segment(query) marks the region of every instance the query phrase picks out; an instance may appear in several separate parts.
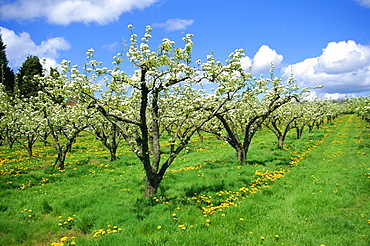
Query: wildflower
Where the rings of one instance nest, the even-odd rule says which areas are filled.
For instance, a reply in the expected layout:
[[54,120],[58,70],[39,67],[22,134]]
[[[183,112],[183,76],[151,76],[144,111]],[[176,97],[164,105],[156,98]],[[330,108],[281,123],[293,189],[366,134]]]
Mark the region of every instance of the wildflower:
[[207,219],[206,222],[209,223],[212,221],[209,219]]
[[157,228],[159,231],[162,227],[163,226],[157,226]]
[[266,238],[264,237],[260,237],[261,240],[264,240]]
[[69,238],[65,236],[61,238],[60,241],[63,242],[67,241],[68,239]]
[[178,225],[178,228],[180,228],[184,230],[186,229],[185,225]]
[[244,218],[241,218],[238,220],[243,221],[244,221]]

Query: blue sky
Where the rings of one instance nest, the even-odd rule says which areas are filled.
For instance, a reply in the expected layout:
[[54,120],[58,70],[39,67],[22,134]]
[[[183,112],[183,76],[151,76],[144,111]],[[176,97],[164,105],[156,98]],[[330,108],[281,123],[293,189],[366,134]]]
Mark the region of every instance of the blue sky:
[[258,75],[262,73],[268,76],[270,62],[274,62],[277,75],[287,77],[292,71],[300,86],[326,85],[318,91],[320,96],[340,97],[346,94],[358,96],[366,96],[370,94],[370,0],[212,0],[56,0],[0,0],[0,31],[4,42],[7,46],[6,53],[11,66],[16,71],[28,55],[36,55],[47,58],[47,66],[56,66],[63,59],[69,60],[74,64],[82,66],[86,60],[86,51],[90,48],[95,49],[95,59],[102,61],[106,67],[111,65],[113,55],[123,51],[122,38],[129,40],[130,33],[126,26],[131,23],[139,36],[144,33],[146,25],[153,26],[152,50],[164,36],[177,42],[181,46],[181,37],[188,32],[194,34],[194,61],[198,59],[205,61],[207,54],[213,51],[216,59],[224,61],[230,53],[239,48],[245,49],[246,56],[242,64],[247,69],[251,66],[254,74]]

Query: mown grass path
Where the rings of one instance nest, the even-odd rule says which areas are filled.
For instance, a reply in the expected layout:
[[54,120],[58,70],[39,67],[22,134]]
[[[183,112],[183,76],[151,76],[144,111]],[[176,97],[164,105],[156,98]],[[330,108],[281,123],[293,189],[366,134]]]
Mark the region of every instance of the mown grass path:
[[289,174],[270,188],[261,193],[256,195],[246,203],[241,206],[247,216],[248,226],[258,237],[245,242],[245,246],[260,243],[266,245],[331,245],[335,246],[346,245],[370,245],[370,188],[369,170],[370,166],[368,149],[364,148],[364,144],[369,144],[369,127],[365,128],[363,124],[352,115],[342,117],[337,123],[336,129],[331,133],[296,166],[292,168]]

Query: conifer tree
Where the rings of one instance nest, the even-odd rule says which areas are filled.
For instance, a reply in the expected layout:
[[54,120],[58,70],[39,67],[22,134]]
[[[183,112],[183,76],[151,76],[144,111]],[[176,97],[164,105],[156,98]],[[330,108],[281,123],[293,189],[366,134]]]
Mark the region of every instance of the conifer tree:
[[3,43],[1,33],[0,36],[0,83],[4,85],[5,87],[5,91],[6,91],[8,95],[12,95],[14,91],[14,74],[12,70],[8,65],[8,60],[5,53],[6,45]]
[[37,75],[42,76],[43,70],[42,66],[38,57],[36,56],[28,56],[26,60],[23,63],[16,75],[16,78],[17,88],[19,91],[20,95],[24,96],[25,97],[35,96],[41,89],[39,82],[38,81],[40,80],[35,79],[34,76]]

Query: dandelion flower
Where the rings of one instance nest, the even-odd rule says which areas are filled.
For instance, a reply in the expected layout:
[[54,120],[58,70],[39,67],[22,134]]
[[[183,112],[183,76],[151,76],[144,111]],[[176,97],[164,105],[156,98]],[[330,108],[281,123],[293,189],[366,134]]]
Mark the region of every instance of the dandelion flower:
[[63,242],[67,241],[68,239],[69,238],[65,236],[61,238],[60,241]]
[[162,228],[162,226],[157,226],[157,228],[158,230]]

